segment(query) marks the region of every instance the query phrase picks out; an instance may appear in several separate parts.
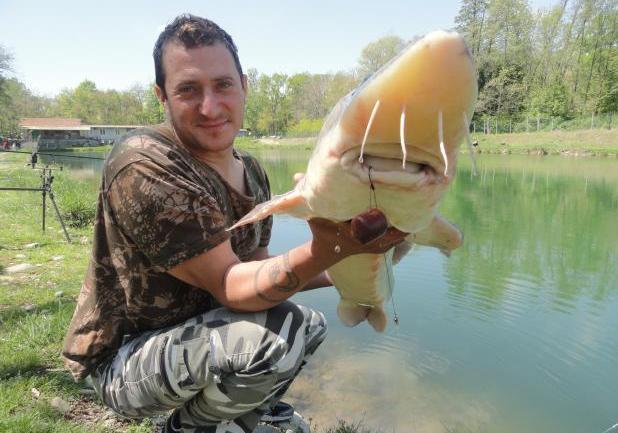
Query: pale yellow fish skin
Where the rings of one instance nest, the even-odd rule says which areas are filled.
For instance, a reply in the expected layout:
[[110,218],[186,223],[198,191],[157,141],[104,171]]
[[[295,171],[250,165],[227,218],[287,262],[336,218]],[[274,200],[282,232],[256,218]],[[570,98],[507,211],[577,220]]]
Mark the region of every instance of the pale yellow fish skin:
[[[462,37],[454,32],[437,31],[429,34],[410,46],[356,90],[339,101],[325,122],[304,177],[294,190],[260,206],[241,220],[236,226],[257,221],[273,213],[285,213],[301,218],[321,217],[337,221],[346,221],[372,207],[378,207],[386,216],[390,225],[409,233],[408,242],[433,246],[448,254],[460,245],[464,238],[457,228],[441,218],[437,212],[441,198],[455,175],[458,148],[469,128],[467,120],[472,118],[477,95],[477,80],[473,62]],[[342,298],[337,312],[343,323],[352,326],[366,319],[379,332],[387,327],[383,303],[390,298],[393,286],[390,271],[393,256],[392,251],[384,255],[360,255],[348,257],[329,269],[329,274]],[[407,158],[405,170],[403,164],[402,137],[405,143]],[[360,164],[359,159],[365,134],[364,161]],[[375,196],[370,195],[370,183],[375,186]],[[371,114],[375,112],[369,129]]]

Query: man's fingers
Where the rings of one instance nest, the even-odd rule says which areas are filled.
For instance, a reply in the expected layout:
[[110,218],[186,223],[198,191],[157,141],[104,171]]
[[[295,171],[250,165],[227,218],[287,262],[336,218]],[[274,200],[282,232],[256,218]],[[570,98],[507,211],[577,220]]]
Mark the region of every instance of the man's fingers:
[[408,234],[397,229],[391,226],[386,232],[386,233],[373,241],[371,243],[379,247],[378,248],[387,250],[395,246],[404,241]]

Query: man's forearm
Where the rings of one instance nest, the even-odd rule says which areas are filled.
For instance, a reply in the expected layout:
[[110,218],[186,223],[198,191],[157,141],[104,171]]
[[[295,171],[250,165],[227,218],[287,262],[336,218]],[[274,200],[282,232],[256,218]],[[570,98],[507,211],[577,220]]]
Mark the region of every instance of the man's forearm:
[[285,300],[305,287],[316,287],[330,284],[330,280],[325,280],[322,275],[325,270],[336,262],[335,258],[329,257],[325,254],[318,257],[313,255],[310,241],[281,255],[264,260],[234,264],[226,272],[223,283],[223,288],[226,307],[241,311],[259,311],[270,308]]

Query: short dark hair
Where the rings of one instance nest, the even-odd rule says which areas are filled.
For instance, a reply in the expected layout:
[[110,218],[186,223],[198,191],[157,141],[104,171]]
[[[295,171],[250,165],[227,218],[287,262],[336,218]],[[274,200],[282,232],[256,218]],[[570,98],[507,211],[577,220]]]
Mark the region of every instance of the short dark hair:
[[224,44],[232,56],[234,60],[236,68],[242,80],[243,73],[241,65],[239,60],[237,48],[229,34],[215,23],[213,21],[187,13],[179,15],[169,24],[165,28],[158,37],[154,47],[153,54],[155,69],[155,81],[161,90],[165,91],[165,73],[162,62],[163,51],[164,47],[167,42],[178,42],[187,48],[191,48],[203,46],[210,46],[218,42]]

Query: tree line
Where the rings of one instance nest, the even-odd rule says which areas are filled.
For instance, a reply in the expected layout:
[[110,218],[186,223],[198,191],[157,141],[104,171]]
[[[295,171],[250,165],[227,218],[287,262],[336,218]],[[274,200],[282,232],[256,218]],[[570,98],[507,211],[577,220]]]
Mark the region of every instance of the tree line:
[[[609,113],[618,111],[618,11],[616,0],[560,0],[551,8],[534,11],[526,0],[461,0],[455,28],[466,38],[478,70],[479,98],[474,118],[505,118],[517,120],[541,116],[567,120],[589,113]],[[339,99],[385,63],[410,42],[394,35],[383,37],[367,45],[360,54],[357,66],[349,70],[324,74],[302,73],[290,75],[280,73],[262,74],[254,68],[247,71],[249,90],[247,100],[244,126],[255,135],[315,135],[319,130],[324,118]],[[19,118],[56,116],[81,118],[85,124],[150,124],[162,122],[165,115],[150,86],[136,85],[125,91],[97,89],[93,82],[86,80],[73,89],[65,89],[54,98],[35,95],[16,78],[6,78],[12,59],[5,49],[0,46],[0,131],[17,133]]]

